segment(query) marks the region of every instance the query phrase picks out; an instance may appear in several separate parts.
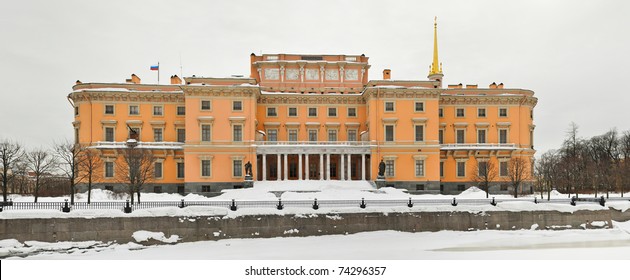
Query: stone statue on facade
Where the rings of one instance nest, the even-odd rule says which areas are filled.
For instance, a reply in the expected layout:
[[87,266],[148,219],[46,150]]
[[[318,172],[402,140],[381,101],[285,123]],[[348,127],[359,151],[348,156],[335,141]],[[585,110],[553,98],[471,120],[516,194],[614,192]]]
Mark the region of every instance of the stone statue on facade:
[[251,176],[252,174],[252,165],[250,161],[249,161],[244,165],[245,169],[245,172],[246,176]]
[[383,160],[381,158],[381,160],[378,167],[378,176],[380,177],[384,177],[386,166]]

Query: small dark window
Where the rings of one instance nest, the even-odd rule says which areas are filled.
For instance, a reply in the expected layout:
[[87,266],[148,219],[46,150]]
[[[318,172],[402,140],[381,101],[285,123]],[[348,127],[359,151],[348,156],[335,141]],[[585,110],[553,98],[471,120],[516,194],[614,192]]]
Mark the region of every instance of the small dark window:
[[105,105],[105,114],[110,114],[108,115],[114,114],[114,105]]
[[179,185],[178,187],[177,185],[177,191],[178,193],[183,195],[185,192],[185,187],[183,185]]
[[233,101],[233,111],[242,111],[242,101]]
[[211,102],[208,100],[204,100],[202,101],[201,102],[201,110],[210,110],[211,108]]
[[242,189],[243,187],[243,185],[234,185],[233,188],[236,189]]
[[177,109],[177,115],[181,116],[185,115],[185,106],[178,106]]
[[105,190],[112,191],[113,191],[113,186],[105,186]]
[[440,193],[443,194],[444,192],[444,186],[442,183],[440,186]]
[[423,184],[416,184],[416,190],[419,191],[424,191],[425,189],[425,185]]
[[207,185],[203,185],[205,186],[202,186],[202,192],[209,192],[211,191],[211,187]]
[[465,185],[459,184],[461,185],[457,185],[458,191],[464,191],[465,189]]

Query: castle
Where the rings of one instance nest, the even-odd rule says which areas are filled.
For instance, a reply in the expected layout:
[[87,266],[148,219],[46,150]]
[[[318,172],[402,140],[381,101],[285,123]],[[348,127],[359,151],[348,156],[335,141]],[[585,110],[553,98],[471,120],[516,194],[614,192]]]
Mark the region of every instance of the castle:
[[[436,23],[435,28],[433,60],[426,80],[393,80],[389,69],[384,69],[382,79],[369,80],[369,58],[364,55],[250,54],[251,77],[235,77],[221,78],[171,76],[170,85],[144,84],[135,74],[124,83],[77,83],[69,95],[75,109],[74,130],[77,143],[99,150],[103,163],[99,185],[112,190],[124,187],[116,179],[115,168],[132,130],[138,133],[138,147],[151,150],[155,158],[153,179],[143,191],[215,194],[224,189],[248,187],[257,181],[296,180],[353,180],[376,181],[378,185],[407,189],[411,192],[455,194],[476,183],[471,179],[480,166],[492,162],[498,173],[489,187],[492,193],[507,193],[508,162],[513,158],[524,158],[530,164],[535,152],[533,144],[533,110],[537,102],[532,90],[504,88],[503,84],[492,84],[487,88],[463,84],[442,86],[443,72],[438,56]],[[251,167],[251,179],[244,167],[248,162]],[[379,165],[384,166],[383,175],[379,176]]]

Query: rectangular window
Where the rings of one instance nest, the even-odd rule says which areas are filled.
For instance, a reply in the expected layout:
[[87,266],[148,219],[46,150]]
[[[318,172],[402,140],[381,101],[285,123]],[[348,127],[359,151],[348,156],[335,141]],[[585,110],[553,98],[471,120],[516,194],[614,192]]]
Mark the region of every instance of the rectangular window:
[[500,167],[500,172],[499,176],[503,177],[507,177],[508,175],[508,162],[506,161],[502,161],[499,163]]
[[356,117],[357,115],[357,108],[347,108],[347,116],[350,117]]
[[181,128],[178,128],[177,131],[177,142],[185,143],[185,138],[186,132],[185,134],[185,129]]
[[396,176],[395,175],[395,171],[394,160],[385,160],[386,167],[385,172],[385,176],[390,177]]
[[270,129],[268,130],[267,131],[267,141],[274,142],[278,141],[278,133],[277,129]]
[[459,185],[457,185],[458,192],[459,191],[465,191],[465,185],[461,184]]
[[130,105],[129,108],[129,115],[139,115],[139,106],[137,105]]
[[114,105],[105,105],[105,114],[109,115],[113,115],[114,113]]
[[270,117],[277,117],[277,108],[273,107],[267,107],[267,116]]
[[465,109],[463,108],[456,108],[456,117],[465,117]]
[[438,113],[439,117],[443,117],[443,108],[439,108],[438,111]]
[[424,167],[424,160],[416,160],[415,163],[415,171],[416,177],[423,177],[425,176]]
[[242,160],[233,160],[233,177],[239,177],[243,176],[242,172],[242,168],[243,164],[242,165]]
[[394,140],[394,126],[392,125],[386,125],[385,128],[385,141],[388,142],[393,142]]
[[185,106],[177,106],[177,115],[180,116],[184,116],[186,111],[185,108]]
[[105,141],[110,142],[114,142],[114,128],[112,127],[106,127],[105,130]]
[[211,101],[209,100],[202,100],[201,103],[201,110],[211,110]]
[[440,128],[438,137],[439,143],[440,144],[444,144],[444,131],[445,130],[441,129]]
[[153,106],[153,115],[156,116],[163,116],[163,107],[161,106]]
[[297,117],[298,115],[298,111],[296,107],[289,107],[288,110],[288,116],[291,117]]
[[506,144],[508,141],[508,130],[506,129],[499,129],[499,143],[504,144]]
[[162,178],[163,174],[163,163],[161,162],[155,162],[154,165],[154,177],[157,178]]
[[416,142],[420,142],[424,141],[424,126],[422,125],[415,125],[415,140]]
[[499,108],[499,117],[507,117],[508,115],[508,109],[506,108]]
[[463,144],[465,141],[465,130],[461,129],[457,129],[459,130],[456,130],[456,143],[461,144]]
[[308,132],[309,137],[309,141],[314,142],[318,141],[318,137],[317,132],[319,132],[315,129],[309,129]]
[[105,162],[105,176],[106,178],[110,178],[114,177],[114,162]]
[[487,162],[483,161],[479,161],[481,162],[478,162],[478,176],[483,178],[484,176],[485,178],[488,173],[487,168],[488,167]]
[[476,132],[478,132],[477,139],[477,143],[486,143],[486,131],[485,129],[481,129]]
[[203,141],[207,142],[211,141],[211,125],[203,124],[205,125],[201,125],[201,133],[202,137],[201,141]]
[[153,129],[154,135],[154,141],[157,142],[162,142],[163,140],[163,129],[161,128],[155,128]]
[[348,130],[348,134],[347,141],[357,141],[357,130],[351,129],[352,130]]
[[466,175],[466,171],[465,173],[466,162],[462,161],[458,161],[460,162],[457,162],[457,176],[460,177],[465,177]]
[[333,107],[329,107],[331,108],[328,108],[328,117],[337,117],[337,108]]
[[298,134],[298,130],[296,129],[289,129],[288,132],[288,141],[293,142],[297,142]]
[[242,125],[233,125],[233,141],[236,142],[240,142],[243,140],[242,137]]
[[201,176],[206,177],[212,176],[211,175],[211,161],[209,160],[202,160],[201,163]]
[[394,112],[395,110],[395,103],[392,101],[388,101],[386,102],[385,103],[385,112]]
[[178,185],[177,188],[177,193],[183,195],[185,192],[185,186],[181,185]]
[[202,185],[202,192],[211,192],[211,186],[206,185]]
[[329,129],[328,132],[328,141],[331,142],[336,142],[337,140],[337,130],[335,129]]
[[177,178],[184,178],[185,174],[184,163],[182,162],[177,162]]
[[308,116],[311,117],[316,117],[317,115],[317,108],[308,108]]
[[440,171],[440,177],[444,177],[444,162],[441,161],[439,165]]
[[242,101],[236,100],[238,101],[233,101],[232,104],[233,105],[232,108],[233,111],[241,111],[243,110]]
[[478,108],[478,116],[479,118],[483,118],[486,117],[486,109],[484,108]]
[[415,102],[415,112],[424,112],[424,102]]

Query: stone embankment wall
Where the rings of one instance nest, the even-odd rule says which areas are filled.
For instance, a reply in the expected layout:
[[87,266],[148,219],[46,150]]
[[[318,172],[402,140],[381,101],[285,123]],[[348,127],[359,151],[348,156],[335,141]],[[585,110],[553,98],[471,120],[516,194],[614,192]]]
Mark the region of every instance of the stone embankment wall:
[[536,229],[578,229],[599,226],[605,221],[605,227],[611,226],[611,220],[622,221],[630,220],[630,211],[622,212],[610,209],[594,211],[583,210],[572,213],[553,211],[523,211],[519,212],[493,211],[476,213],[462,212],[417,212],[395,213],[358,213],[303,215],[258,215],[231,217],[217,216],[175,217],[83,218],[19,219],[0,219],[0,239],[16,239],[21,242],[32,240],[49,242],[64,241],[114,241],[121,243],[133,241],[132,234],[139,230],[162,232],[167,236],[178,235],[181,242],[224,239],[229,238],[262,238],[290,236],[310,236],[336,234],[349,234],[368,231],[391,230],[407,232],[437,231],[444,230],[464,231],[489,229],[500,230],[508,230],[531,229],[534,224]]

